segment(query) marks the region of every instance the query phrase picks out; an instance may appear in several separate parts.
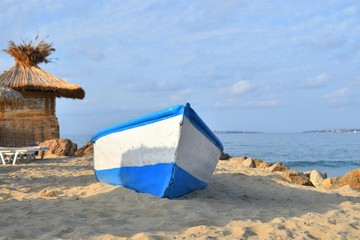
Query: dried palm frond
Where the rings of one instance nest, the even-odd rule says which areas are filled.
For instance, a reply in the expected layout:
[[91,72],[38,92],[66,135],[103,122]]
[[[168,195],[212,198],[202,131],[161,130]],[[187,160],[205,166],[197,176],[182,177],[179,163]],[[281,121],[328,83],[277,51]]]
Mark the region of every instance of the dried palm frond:
[[9,48],[2,50],[12,56],[15,60],[15,65],[7,71],[0,75],[0,86],[8,87],[20,91],[30,91],[53,92],[55,93],[57,97],[62,97],[78,99],[83,99],[85,96],[85,91],[80,86],[69,83],[61,79],[56,77],[37,66],[40,63],[47,63],[51,62],[49,55],[54,52],[53,43],[48,43],[43,40],[37,42],[39,36],[36,36],[35,40],[26,42],[23,39],[21,44],[16,44],[11,40],[8,47]]
[[24,104],[24,99],[20,93],[12,89],[0,86],[0,110],[2,110],[6,107],[8,107],[12,109],[16,109]]
[[38,40],[38,35],[37,35],[34,42],[31,40],[27,42],[23,39],[21,44],[17,44],[13,41],[9,41],[8,49],[3,49],[3,53],[4,52],[12,56],[15,60],[17,64],[28,66],[36,66],[40,63],[50,63],[51,61],[49,57],[55,50],[52,43],[48,43],[43,39],[36,43],[37,38]]
[[54,92],[57,97],[62,97],[78,99],[83,99],[85,96],[85,92],[80,86],[73,84],[67,82],[51,74],[40,68],[35,66],[30,66],[16,65],[4,73],[0,75],[0,85],[14,89],[18,91],[33,91],[50,92]]

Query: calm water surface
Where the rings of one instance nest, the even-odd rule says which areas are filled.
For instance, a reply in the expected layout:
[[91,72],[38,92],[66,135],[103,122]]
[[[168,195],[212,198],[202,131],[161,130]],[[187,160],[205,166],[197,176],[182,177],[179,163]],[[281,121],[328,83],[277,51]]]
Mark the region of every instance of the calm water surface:
[[288,166],[297,170],[304,171],[316,169],[323,172],[327,172],[330,177],[343,175],[350,170],[356,168],[360,168],[360,133],[263,133],[259,134],[219,134],[217,135],[224,145],[224,151],[232,156],[246,156],[255,157],[271,163],[277,162],[281,162]]

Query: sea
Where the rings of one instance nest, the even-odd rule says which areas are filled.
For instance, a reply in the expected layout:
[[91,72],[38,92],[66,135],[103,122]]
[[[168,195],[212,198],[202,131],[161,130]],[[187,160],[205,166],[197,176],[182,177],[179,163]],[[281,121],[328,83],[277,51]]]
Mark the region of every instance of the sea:
[[329,177],[342,176],[353,169],[360,168],[360,133],[244,133],[224,133],[217,135],[224,145],[224,151],[231,156],[244,156],[258,158],[264,161],[271,163],[281,162],[291,168],[300,171],[310,171],[315,169],[321,172],[326,172]]
[[[360,133],[216,133],[218,137],[224,145],[224,152],[232,156],[244,156],[257,158],[270,163],[280,162],[298,171],[310,171],[315,169],[321,172],[326,172],[329,177],[342,176],[353,169],[360,168]],[[84,146],[91,139],[91,135],[66,135],[61,137],[68,138],[79,145],[78,147]]]

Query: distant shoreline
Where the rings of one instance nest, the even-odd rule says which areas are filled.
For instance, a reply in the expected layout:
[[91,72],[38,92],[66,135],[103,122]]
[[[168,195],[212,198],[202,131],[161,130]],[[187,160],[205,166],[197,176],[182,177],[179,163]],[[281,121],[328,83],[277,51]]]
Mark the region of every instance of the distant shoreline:
[[248,131],[221,131],[215,130],[214,133],[217,134],[255,134],[266,133],[264,132]]
[[[332,129],[313,130],[310,130],[298,132],[285,132],[288,133],[360,133],[360,128],[334,128]],[[217,134],[256,134],[275,133],[283,133],[281,132],[270,132],[252,131],[242,131],[224,130],[215,130],[214,133]]]
[[355,129],[356,128],[352,129],[354,128],[347,129],[343,129],[339,128],[341,129],[331,129],[315,130],[305,131],[302,133],[360,133],[360,129],[359,128]]

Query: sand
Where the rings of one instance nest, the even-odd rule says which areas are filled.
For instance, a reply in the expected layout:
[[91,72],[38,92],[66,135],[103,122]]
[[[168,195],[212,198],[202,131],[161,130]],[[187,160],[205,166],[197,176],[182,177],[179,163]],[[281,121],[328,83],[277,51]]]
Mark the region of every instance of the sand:
[[1,186],[0,197],[0,239],[360,239],[360,193],[346,186],[335,190],[318,189],[290,184],[282,180],[279,174],[259,169],[245,168],[231,161],[220,161],[212,181],[206,189],[194,192],[178,199],[162,199],[146,194],[140,194],[128,189],[97,182],[93,173],[91,156],[83,157],[61,158],[37,160],[12,166],[13,165],[0,165],[0,182]]

